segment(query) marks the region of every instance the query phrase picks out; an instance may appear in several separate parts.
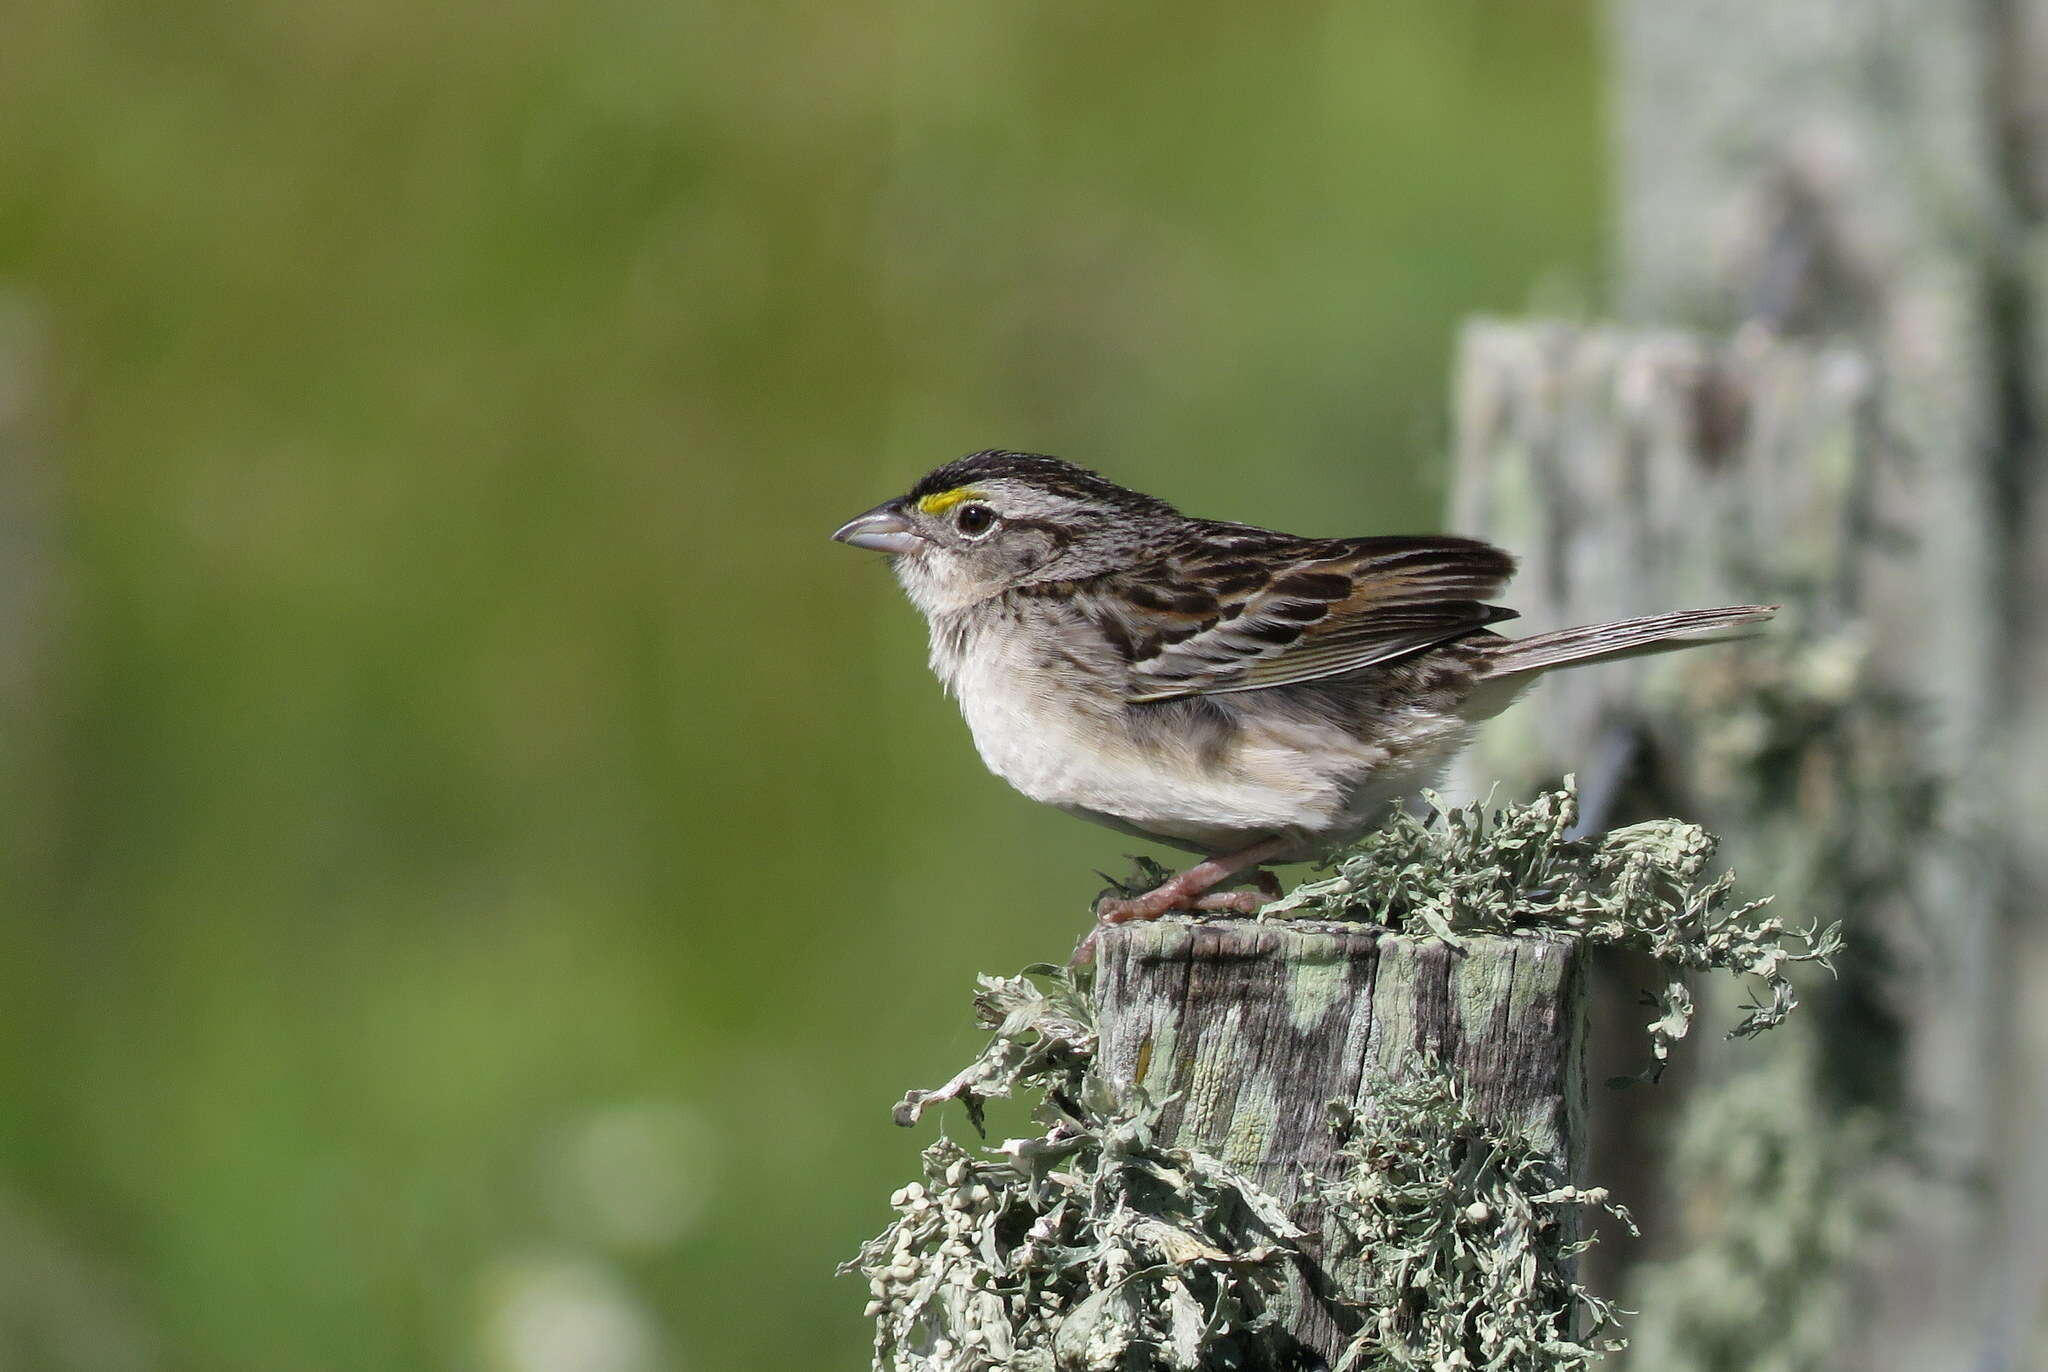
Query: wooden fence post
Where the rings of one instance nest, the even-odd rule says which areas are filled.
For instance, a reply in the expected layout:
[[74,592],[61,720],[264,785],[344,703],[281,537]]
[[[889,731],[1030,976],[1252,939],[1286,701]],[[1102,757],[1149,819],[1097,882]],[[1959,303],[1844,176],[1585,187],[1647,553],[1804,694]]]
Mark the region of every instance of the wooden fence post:
[[1565,937],[1470,937],[1463,952],[1437,940],[1347,923],[1196,921],[1173,917],[1107,929],[1099,940],[1095,996],[1102,1070],[1120,1089],[1141,1084],[1156,1099],[1172,1098],[1160,1122],[1161,1143],[1217,1155],[1281,1201],[1310,1236],[1281,1308],[1283,1323],[1300,1344],[1333,1366],[1358,1325],[1359,1313],[1326,1297],[1357,1283],[1326,1267],[1320,1211],[1307,1180],[1339,1174],[1341,1138],[1328,1125],[1328,1105],[1337,1101],[1370,1116],[1377,1084],[1410,1076],[1432,1056],[1453,1070],[1478,1116],[1519,1126],[1552,1159],[1562,1181],[1579,1180],[1584,1140],[1584,947]]

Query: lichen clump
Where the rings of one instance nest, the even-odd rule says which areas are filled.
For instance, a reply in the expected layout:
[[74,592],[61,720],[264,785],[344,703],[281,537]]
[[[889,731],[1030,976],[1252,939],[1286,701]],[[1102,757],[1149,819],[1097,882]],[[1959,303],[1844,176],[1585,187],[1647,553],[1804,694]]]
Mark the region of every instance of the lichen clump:
[[[1411,1055],[1399,1080],[1367,1080],[1358,1100],[1331,1104],[1345,1166],[1311,1182],[1324,1216],[1317,1236],[1305,1234],[1272,1195],[1206,1152],[1165,1146],[1155,1137],[1162,1107],[1137,1086],[1119,1091],[1093,1069],[1097,1043],[1092,1007],[1065,969],[1040,965],[1015,978],[982,977],[976,1012],[993,1037],[980,1058],[939,1088],[907,1094],[895,1114],[907,1126],[946,1101],[959,1101],[979,1132],[987,1101],[1020,1093],[1035,1097],[1040,1134],[973,1151],[944,1137],[923,1152],[923,1177],[891,1197],[897,1218],[844,1267],[869,1279],[876,1372],[1127,1372],[1318,1368],[1275,1314],[1293,1294],[1290,1259],[1311,1256],[1344,1281],[1319,1297],[1359,1311],[1360,1327],[1340,1357],[1339,1372],[1476,1369],[1492,1372],[1574,1372],[1622,1345],[1614,1308],[1574,1278],[1586,1208],[1611,1209],[1604,1189],[1578,1189],[1528,1135],[1468,1109],[1455,1076],[1426,1054]],[[1690,1025],[1689,971],[1714,968],[1758,978],[1766,991],[1733,1032],[1748,1035],[1778,1023],[1798,1002],[1787,972],[1799,961],[1826,964],[1840,944],[1837,928],[1790,931],[1758,902],[1730,905],[1731,877],[1705,877],[1715,840],[1697,827],[1666,820],[1575,839],[1576,795],[1566,789],[1492,813],[1438,803],[1422,818],[1400,815],[1337,860],[1335,877],[1306,885],[1261,913],[1367,921],[1461,946],[1467,936],[1558,932],[1647,951],[1670,971],[1650,1034],[1659,1064]]]
[[1407,1369],[1495,1369],[1499,1372],[1578,1372],[1604,1353],[1621,1349],[1616,1308],[1575,1280],[1570,1263],[1592,1240],[1578,1237],[1582,1209],[1598,1206],[1629,1222],[1603,1188],[1579,1189],[1563,1183],[1552,1160],[1523,1133],[1483,1121],[1465,1106],[1455,1077],[1434,1062],[1409,1079],[1374,1083],[1370,1115],[1347,1105],[1332,1106],[1333,1123],[1346,1137],[1343,1174],[1318,1183],[1330,1217],[1324,1235],[1332,1262],[1352,1261],[1359,1286],[1346,1300],[1362,1309],[1364,1322],[1338,1363],[1337,1372],[1403,1372]]
[[1426,932],[1462,948],[1463,936],[1551,929],[1649,954],[1668,972],[1663,985],[1649,993],[1658,1013],[1649,1025],[1655,1076],[1692,1023],[1693,1005],[1686,975],[1716,969],[1759,980],[1766,994],[1750,1003],[1729,1036],[1746,1037],[1778,1024],[1798,1003],[1790,968],[1804,961],[1828,967],[1841,946],[1840,923],[1796,931],[1768,912],[1769,899],[1732,903],[1733,873],[1705,876],[1718,841],[1700,826],[1669,819],[1637,823],[1594,836],[1569,838],[1578,821],[1576,788],[1569,777],[1562,788],[1522,805],[1454,807],[1428,793],[1426,815],[1401,813],[1333,860],[1336,876],[1303,885],[1263,910],[1262,919],[1288,915],[1365,921],[1405,932]]
[[912,1124],[929,1104],[957,1098],[979,1124],[983,1102],[1025,1088],[1040,1098],[1034,1116],[1045,1132],[976,1154],[943,1137],[923,1153],[923,1177],[890,1197],[898,1218],[843,1268],[868,1277],[876,1326],[874,1366],[892,1372],[1035,1372],[1285,1366],[1268,1355],[1279,1335],[1265,1306],[1300,1233],[1277,1203],[1223,1163],[1202,1153],[1157,1146],[1153,1136],[1159,1107],[1138,1090],[1121,1097],[1093,1072],[1094,1030],[1087,1004],[1062,971],[1042,967],[1015,978],[982,977],[976,1009],[994,1036],[982,1058],[936,1092],[913,1092],[898,1109],[898,1121]]

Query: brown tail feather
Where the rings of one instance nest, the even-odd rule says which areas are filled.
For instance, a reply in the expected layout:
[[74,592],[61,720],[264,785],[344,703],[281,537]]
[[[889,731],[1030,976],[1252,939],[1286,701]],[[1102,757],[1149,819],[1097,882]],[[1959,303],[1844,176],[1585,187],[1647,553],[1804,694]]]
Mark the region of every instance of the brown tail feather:
[[1683,611],[1578,627],[1522,639],[1502,640],[1489,657],[1487,676],[1492,679],[1529,674],[1557,667],[1615,660],[1750,636],[1776,613],[1778,606],[1736,606]]

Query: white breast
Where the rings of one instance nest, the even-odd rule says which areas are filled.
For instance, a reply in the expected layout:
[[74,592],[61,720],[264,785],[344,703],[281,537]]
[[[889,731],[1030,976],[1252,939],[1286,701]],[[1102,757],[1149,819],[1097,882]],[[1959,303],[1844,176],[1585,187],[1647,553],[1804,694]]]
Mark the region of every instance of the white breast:
[[995,627],[934,637],[933,666],[959,701],[978,750],[989,768],[1027,796],[1117,828],[1205,852],[1226,852],[1279,832],[1301,832],[1306,854],[1326,845],[1307,836],[1356,832],[1357,781],[1384,757],[1346,732],[1330,726],[1261,719],[1253,710],[1225,760],[1201,756],[1198,739],[1176,739],[1134,729],[1122,701],[1105,687],[1093,690],[1069,668],[1063,677],[1041,662],[1028,637]]

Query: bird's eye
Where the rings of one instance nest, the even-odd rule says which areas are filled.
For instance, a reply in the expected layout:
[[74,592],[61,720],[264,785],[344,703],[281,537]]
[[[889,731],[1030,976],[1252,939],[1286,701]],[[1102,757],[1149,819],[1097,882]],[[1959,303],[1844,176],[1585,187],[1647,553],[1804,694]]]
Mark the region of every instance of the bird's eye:
[[997,517],[994,511],[986,505],[971,503],[961,506],[955,517],[956,527],[962,535],[976,539],[986,534],[994,527]]

